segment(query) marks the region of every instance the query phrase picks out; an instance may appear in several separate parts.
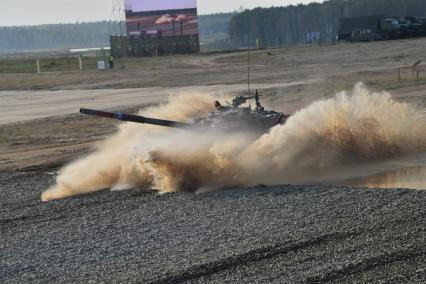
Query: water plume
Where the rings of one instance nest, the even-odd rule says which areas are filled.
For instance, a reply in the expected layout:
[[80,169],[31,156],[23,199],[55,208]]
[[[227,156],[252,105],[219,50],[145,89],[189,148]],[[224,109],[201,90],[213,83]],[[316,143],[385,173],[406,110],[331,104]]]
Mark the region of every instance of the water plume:
[[[283,125],[277,126],[261,136],[246,132],[225,133],[218,130],[188,131],[126,123],[120,125],[117,134],[103,142],[94,153],[65,167],[58,175],[56,185],[43,193],[42,200],[47,201],[96,191],[108,188],[116,190],[139,187],[156,189],[161,192],[213,190],[236,186],[242,187],[263,184],[268,185],[289,183],[298,184],[319,183],[358,176],[370,164],[400,156],[426,152],[426,116],[411,105],[395,101],[387,92],[371,92],[359,83],[352,91],[339,93],[335,97],[318,101],[297,112]],[[214,98],[206,95],[180,95],[169,98],[168,103],[142,111],[143,115],[185,122],[208,115],[213,109]]]

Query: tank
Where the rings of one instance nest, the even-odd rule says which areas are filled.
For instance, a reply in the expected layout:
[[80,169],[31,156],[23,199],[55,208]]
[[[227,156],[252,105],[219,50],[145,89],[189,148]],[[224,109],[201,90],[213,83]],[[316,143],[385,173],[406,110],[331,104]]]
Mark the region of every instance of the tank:
[[[177,128],[189,130],[196,129],[215,129],[227,131],[235,131],[244,130],[255,131],[263,134],[276,125],[284,124],[291,115],[271,110],[266,110],[260,103],[260,96],[257,90],[255,96],[239,96],[234,98],[231,104],[223,105],[218,101],[214,101],[215,110],[206,117],[195,120],[191,122],[180,122],[129,114],[109,112],[82,108],[79,112],[83,114],[110,118],[130,122],[155,125],[172,128]],[[250,105],[246,107],[241,107],[250,100],[254,100],[255,105],[254,109]]]

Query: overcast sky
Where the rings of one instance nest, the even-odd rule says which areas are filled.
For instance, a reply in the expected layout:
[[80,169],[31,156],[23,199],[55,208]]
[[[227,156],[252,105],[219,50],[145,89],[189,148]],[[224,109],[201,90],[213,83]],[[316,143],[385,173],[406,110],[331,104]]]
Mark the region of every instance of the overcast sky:
[[[0,26],[33,25],[55,23],[68,23],[88,21],[107,20],[111,18],[112,6],[112,0],[0,0]],[[280,6],[286,6],[292,4],[316,2],[322,2],[322,0],[225,0],[198,0],[198,6],[199,14],[207,14],[219,12],[227,12],[239,9],[241,6],[245,8]],[[162,1],[160,0],[138,0],[141,1]]]
[[170,9],[174,9],[197,8],[197,0],[159,0],[155,1],[133,0],[125,0],[125,9],[134,11],[132,12],[149,11],[166,10]]

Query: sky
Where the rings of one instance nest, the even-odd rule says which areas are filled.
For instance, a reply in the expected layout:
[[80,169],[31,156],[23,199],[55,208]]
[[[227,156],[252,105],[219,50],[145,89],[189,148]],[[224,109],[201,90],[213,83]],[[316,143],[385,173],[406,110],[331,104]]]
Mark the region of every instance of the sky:
[[162,10],[174,9],[197,8],[197,0],[159,0],[153,1],[129,0],[125,0],[125,4],[126,10],[132,10],[133,12],[148,11],[155,11]]
[[[112,14],[113,0],[0,0],[0,26],[38,25],[43,24],[63,23],[86,22],[102,20],[109,20]],[[285,6],[299,3],[322,2],[322,0],[225,0],[198,0],[198,14],[207,14],[221,12],[229,12],[237,10],[241,7],[249,9],[257,7]],[[178,0],[138,0],[146,2],[149,1],[153,2],[166,1],[180,1]],[[186,0],[180,0],[185,2]]]

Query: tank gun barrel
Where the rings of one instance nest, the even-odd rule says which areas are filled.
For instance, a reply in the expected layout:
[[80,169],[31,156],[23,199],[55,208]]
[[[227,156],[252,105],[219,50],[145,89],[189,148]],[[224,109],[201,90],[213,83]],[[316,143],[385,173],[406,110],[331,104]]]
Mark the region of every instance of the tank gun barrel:
[[142,124],[148,124],[166,127],[173,128],[187,129],[187,128],[191,127],[191,124],[179,122],[168,120],[158,119],[141,116],[129,114],[109,112],[83,108],[79,110],[81,114],[110,118],[122,121],[139,123]]

